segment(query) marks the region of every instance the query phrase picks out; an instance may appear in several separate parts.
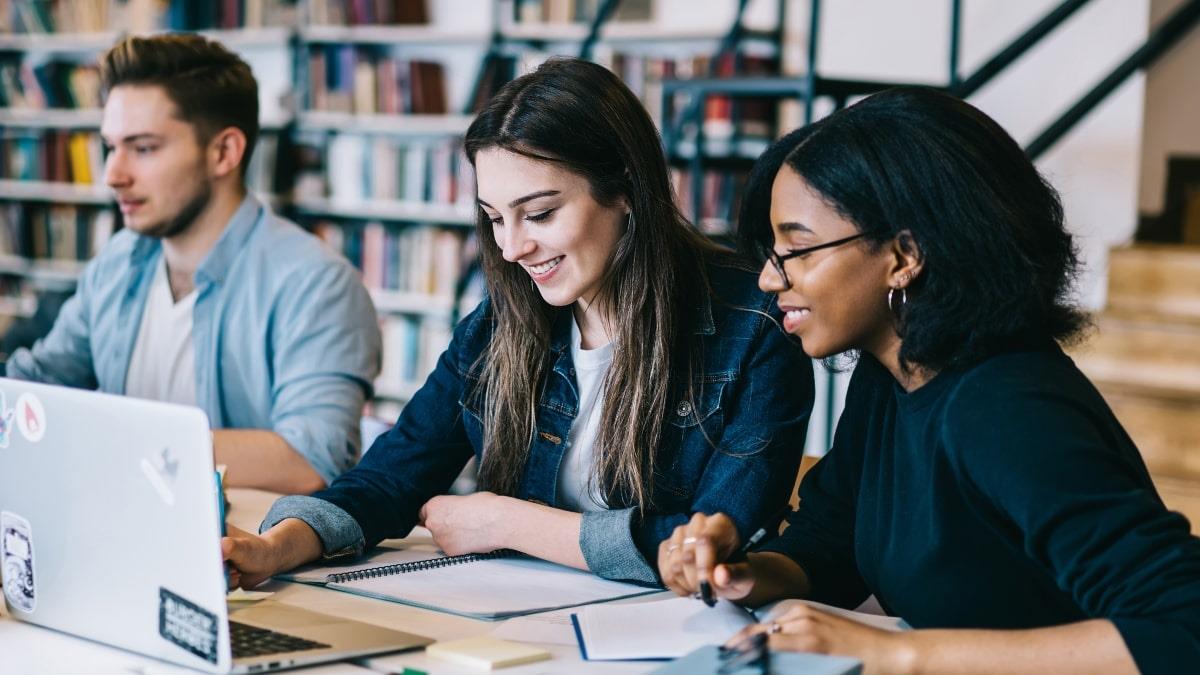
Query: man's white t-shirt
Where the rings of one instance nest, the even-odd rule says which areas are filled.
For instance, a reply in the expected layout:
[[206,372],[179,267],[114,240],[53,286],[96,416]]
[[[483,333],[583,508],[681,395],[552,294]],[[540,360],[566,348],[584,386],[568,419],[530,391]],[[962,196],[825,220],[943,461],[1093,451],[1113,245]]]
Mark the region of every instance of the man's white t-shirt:
[[603,510],[608,507],[598,480],[593,478],[593,448],[601,418],[604,394],[603,388],[604,380],[613,357],[614,342],[595,349],[585,350],[581,348],[581,334],[577,324],[572,320],[571,346],[579,398],[578,412],[572,424],[558,475],[556,489],[559,505],[578,512]]
[[161,256],[151,283],[126,378],[126,395],[140,398],[196,406],[195,357],[192,334],[194,309],[197,293],[195,289],[176,303],[173,297],[168,278],[165,256]]

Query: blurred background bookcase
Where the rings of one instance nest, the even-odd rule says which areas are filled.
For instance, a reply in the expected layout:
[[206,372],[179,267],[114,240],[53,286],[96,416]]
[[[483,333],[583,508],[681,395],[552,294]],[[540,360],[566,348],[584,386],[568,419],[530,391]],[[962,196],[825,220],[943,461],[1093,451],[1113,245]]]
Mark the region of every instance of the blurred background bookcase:
[[717,238],[728,235],[740,187],[752,161],[785,123],[787,102],[666,90],[673,80],[781,74],[784,0],[759,0],[757,27],[745,26],[747,1],[728,0],[728,15],[698,23],[685,0],[233,0],[218,2],[142,0],[0,0],[0,325],[5,353],[31,342],[48,328],[83,266],[122,224],[103,180],[103,151],[98,132],[101,116],[96,57],[122,34],[177,30],[200,31],[243,55],[259,80],[263,130],[248,179],[251,189],[279,212],[303,224],[357,266],[376,303],[384,336],[384,361],[372,407],[376,415],[390,419],[421,384],[447,343],[453,323],[479,301],[483,292],[475,258],[473,174],[461,151],[461,139],[473,115],[502,84],[555,55],[585,56],[613,70],[637,93],[660,128],[671,129],[669,157],[681,206],[690,219]]

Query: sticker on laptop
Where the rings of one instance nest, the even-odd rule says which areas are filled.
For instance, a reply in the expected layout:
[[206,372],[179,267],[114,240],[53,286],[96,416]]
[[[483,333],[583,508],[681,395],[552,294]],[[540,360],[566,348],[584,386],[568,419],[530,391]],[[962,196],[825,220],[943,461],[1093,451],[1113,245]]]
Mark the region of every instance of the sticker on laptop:
[[33,442],[41,441],[45,433],[46,418],[44,409],[41,402],[34,394],[26,392],[19,396],[16,406],[16,417],[17,427],[26,440]]
[[159,624],[159,633],[164,639],[213,664],[218,663],[218,624],[216,615],[181,597],[165,589],[160,587]]
[[34,576],[34,547],[30,524],[22,516],[6,511],[0,511],[0,577],[2,575],[4,594],[11,606],[25,612],[33,612],[36,605],[36,588]]
[[178,470],[179,460],[172,457],[172,453],[169,447],[165,447],[154,459],[142,458],[140,467],[144,475],[166,505],[173,508],[175,501],[175,496],[173,488]]
[[13,408],[8,407],[6,395],[0,390],[0,448],[8,448],[15,418],[15,412]]

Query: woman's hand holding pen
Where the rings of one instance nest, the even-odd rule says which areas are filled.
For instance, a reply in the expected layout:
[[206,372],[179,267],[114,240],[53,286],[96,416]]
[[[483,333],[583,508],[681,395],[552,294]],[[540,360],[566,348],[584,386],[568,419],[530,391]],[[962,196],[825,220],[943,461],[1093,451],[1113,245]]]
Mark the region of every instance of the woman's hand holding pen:
[[759,633],[767,634],[769,648],[773,651],[793,651],[856,657],[864,662],[864,673],[881,675],[917,672],[917,656],[912,640],[913,632],[894,632],[883,630],[825,612],[802,603],[798,603],[769,618],[767,622],[750,625],[729,639],[725,646],[733,647]]
[[739,562],[731,562],[731,558],[737,558],[741,545],[740,536],[732,520],[724,514],[707,515],[697,512],[687,524],[677,527],[671,536],[660,544],[658,559],[659,571],[665,585],[679,595],[693,595],[697,593],[703,580],[710,582],[715,596],[732,600],[739,600],[746,597],[754,587],[755,579],[752,567],[744,558]]

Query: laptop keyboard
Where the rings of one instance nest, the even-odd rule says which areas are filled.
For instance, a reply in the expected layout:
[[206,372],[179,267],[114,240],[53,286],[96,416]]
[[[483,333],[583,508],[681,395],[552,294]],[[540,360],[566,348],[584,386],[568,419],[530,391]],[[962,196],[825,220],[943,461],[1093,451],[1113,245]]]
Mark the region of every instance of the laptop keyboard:
[[233,658],[243,658],[314,649],[331,648],[329,645],[230,620],[229,623]]

